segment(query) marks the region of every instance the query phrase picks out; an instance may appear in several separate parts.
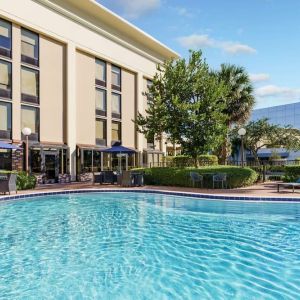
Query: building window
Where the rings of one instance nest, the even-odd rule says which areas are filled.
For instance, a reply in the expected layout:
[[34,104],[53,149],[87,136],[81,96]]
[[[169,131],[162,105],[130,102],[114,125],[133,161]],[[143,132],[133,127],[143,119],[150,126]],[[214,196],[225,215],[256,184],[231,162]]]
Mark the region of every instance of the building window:
[[0,61],[0,97],[2,98],[6,98],[10,99],[12,98],[11,85],[11,79],[12,75],[11,70],[11,63],[1,60]]
[[93,155],[93,151],[91,150],[84,150],[82,151],[83,159],[83,164],[81,168],[82,170],[82,172],[90,172],[92,171]]
[[22,67],[21,72],[21,81],[22,101],[38,104],[39,102],[39,71],[32,69],[24,67]]
[[13,151],[9,150],[0,149],[0,170],[6,170],[11,171],[12,169],[12,152]]
[[121,95],[116,93],[112,93],[112,117],[114,118],[121,119]]
[[103,60],[96,59],[95,70],[95,81],[96,85],[98,85],[106,87],[106,62],[102,61]]
[[31,172],[34,173],[41,173],[42,171],[42,160],[41,153],[40,149],[30,149],[30,162]]
[[147,79],[147,103],[148,105],[151,99],[151,94],[149,93],[149,89],[152,87],[153,83],[151,80]]
[[[39,141],[39,109],[34,107],[26,106],[22,105],[21,110],[21,130],[26,127],[30,128],[32,133],[29,137],[30,141],[31,140]],[[26,139],[25,138],[22,134],[22,139]]]
[[10,103],[0,102],[0,139],[11,139],[12,119],[12,107]]
[[96,89],[96,100],[95,98],[96,106],[96,115],[106,116],[106,90],[98,89]]
[[106,120],[98,119],[96,119],[96,145],[106,146]]
[[0,55],[8,57],[11,57],[12,41],[11,37],[12,35],[12,28],[11,23],[8,22],[1,19],[0,20]]
[[28,30],[24,29],[22,29],[21,34],[22,35],[21,40],[21,61],[25,63],[31,64],[35,66],[39,66],[39,35]]
[[112,143],[119,142],[121,141],[121,123],[119,122],[112,122]]
[[113,66],[112,67],[112,89],[119,91],[121,91],[121,69],[119,67]]

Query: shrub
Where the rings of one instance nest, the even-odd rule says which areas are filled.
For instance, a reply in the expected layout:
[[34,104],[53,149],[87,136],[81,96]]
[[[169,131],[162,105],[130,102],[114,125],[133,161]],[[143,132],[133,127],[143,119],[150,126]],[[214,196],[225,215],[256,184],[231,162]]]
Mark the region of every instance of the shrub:
[[198,156],[198,164],[201,166],[213,166],[218,165],[218,157],[215,155],[202,155]]
[[295,182],[299,177],[300,179],[300,166],[298,165],[295,165],[291,166],[285,166],[285,172],[284,181],[289,182]]
[[19,172],[17,176],[17,189],[20,190],[32,189],[35,188],[36,184],[36,177],[32,175],[27,175],[26,172]]
[[[191,156],[183,155],[178,155],[180,156],[168,157],[168,160],[172,162],[172,166],[177,167],[193,167],[195,166],[195,162],[193,158]],[[198,165],[203,166],[207,166],[218,165],[218,160],[217,156],[213,155],[199,155],[197,161]]]
[[256,172],[249,168],[245,168],[228,166],[216,166],[214,167],[203,167],[198,169],[194,168],[150,168],[142,169],[145,173],[145,183],[149,185],[175,186],[188,187],[193,186],[188,173],[192,171],[204,175],[204,187],[212,187],[212,175],[218,173],[226,173],[228,176],[228,187],[233,188],[241,187],[251,185],[256,182],[258,176]]

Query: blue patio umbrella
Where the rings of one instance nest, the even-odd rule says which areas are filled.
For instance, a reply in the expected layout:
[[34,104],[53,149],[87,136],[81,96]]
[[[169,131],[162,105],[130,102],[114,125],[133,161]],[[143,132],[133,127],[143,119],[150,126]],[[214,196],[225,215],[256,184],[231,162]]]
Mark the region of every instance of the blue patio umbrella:
[[19,149],[21,148],[14,145],[0,141],[0,149],[15,150]]
[[[116,153],[120,154],[119,157],[119,171],[121,171],[121,155],[122,153],[127,154],[131,154],[136,153],[136,151],[132,149],[119,145],[117,145],[110,148],[103,150],[103,152],[108,153]],[[127,170],[127,165],[126,168]]]

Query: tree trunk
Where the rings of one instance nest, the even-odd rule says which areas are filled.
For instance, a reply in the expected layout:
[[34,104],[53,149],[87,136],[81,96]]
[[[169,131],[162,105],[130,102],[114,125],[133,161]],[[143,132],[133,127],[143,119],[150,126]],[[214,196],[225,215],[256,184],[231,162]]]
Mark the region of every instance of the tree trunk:
[[221,164],[225,165],[227,161],[228,155],[229,139],[228,133],[229,133],[230,128],[230,124],[231,123],[227,122],[227,132],[224,140],[221,146],[220,160],[220,164]]

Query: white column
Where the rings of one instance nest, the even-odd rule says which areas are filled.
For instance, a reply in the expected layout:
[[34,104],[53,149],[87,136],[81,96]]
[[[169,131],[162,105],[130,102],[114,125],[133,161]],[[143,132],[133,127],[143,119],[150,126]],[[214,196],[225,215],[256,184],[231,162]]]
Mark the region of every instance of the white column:
[[[137,75],[137,112],[143,114],[145,113],[144,100],[144,94],[143,96],[144,88],[144,81],[143,74],[139,72]],[[137,149],[139,152],[139,157],[138,161],[140,166],[144,165],[143,164],[143,159],[144,139],[144,135],[138,132],[137,135]]]
[[70,41],[67,46],[67,68],[66,73],[67,79],[66,77],[67,87],[67,118],[66,122],[67,130],[66,129],[67,135],[67,143],[70,149],[70,168],[71,180],[74,181],[76,180],[76,125],[77,127],[76,120],[76,50],[75,45]]

